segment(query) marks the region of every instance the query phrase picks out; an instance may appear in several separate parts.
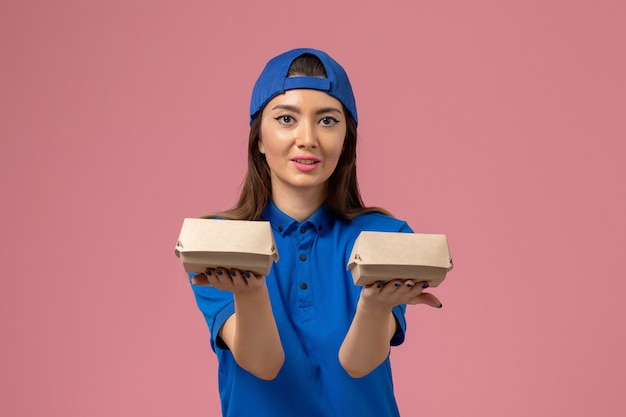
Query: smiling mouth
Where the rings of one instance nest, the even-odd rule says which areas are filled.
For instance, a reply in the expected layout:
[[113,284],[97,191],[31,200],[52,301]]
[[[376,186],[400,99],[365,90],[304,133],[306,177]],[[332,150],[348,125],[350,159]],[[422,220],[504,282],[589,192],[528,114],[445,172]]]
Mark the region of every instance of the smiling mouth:
[[317,160],[305,159],[294,159],[293,161],[301,164],[308,165],[313,165],[318,163],[321,162]]

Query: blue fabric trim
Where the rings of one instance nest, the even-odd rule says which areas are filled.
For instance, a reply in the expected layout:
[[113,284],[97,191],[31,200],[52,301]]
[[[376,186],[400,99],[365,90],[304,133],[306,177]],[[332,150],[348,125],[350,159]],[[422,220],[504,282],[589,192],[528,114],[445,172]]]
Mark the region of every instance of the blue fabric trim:
[[289,77],[285,79],[284,88],[285,90],[300,89],[312,89],[327,92],[331,89],[331,81],[327,78],[311,77],[301,76],[299,77]]

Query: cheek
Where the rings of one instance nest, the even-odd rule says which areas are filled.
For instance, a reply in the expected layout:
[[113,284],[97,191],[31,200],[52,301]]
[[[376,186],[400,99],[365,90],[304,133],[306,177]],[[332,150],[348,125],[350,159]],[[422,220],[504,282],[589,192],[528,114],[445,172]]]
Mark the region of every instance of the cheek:
[[278,155],[283,154],[288,147],[290,142],[290,138],[288,134],[281,134],[277,132],[271,130],[265,130],[261,129],[260,134],[260,138],[258,144],[259,151],[264,154],[267,155],[273,154]]
[[335,164],[338,162],[341,156],[343,148],[342,146],[338,147],[337,147],[334,153],[334,157],[333,158],[335,162]]
[[332,157],[335,162],[339,160],[343,151],[345,141],[340,141],[342,142],[337,142],[333,147],[332,152],[331,150]]

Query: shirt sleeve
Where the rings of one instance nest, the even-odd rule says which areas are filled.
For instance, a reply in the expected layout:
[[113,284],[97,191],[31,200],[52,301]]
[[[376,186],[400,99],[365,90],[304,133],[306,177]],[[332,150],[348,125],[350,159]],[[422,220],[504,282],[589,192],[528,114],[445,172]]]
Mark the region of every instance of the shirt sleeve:
[[403,343],[405,338],[406,328],[406,322],[405,317],[406,305],[400,305],[393,307],[392,312],[396,318],[397,326],[396,331],[391,340],[390,343],[391,346],[397,346]]
[[[210,332],[210,345],[214,352],[218,349],[228,350],[228,346],[224,342],[219,336],[219,332],[225,322],[234,312],[234,302],[232,293],[220,290],[210,286],[200,286],[191,284],[191,286],[198,306],[204,316]],[[196,274],[189,274],[190,278]]]

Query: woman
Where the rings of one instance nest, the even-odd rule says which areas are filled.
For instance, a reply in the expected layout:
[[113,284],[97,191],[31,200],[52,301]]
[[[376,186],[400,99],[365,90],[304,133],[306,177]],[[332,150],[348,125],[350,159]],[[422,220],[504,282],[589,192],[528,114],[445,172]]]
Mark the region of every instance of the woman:
[[229,219],[266,220],[271,224],[280,258],[266,278],[247,272],[218,268],[190,277],[198,305],[205,316],[211,335],[211,345],[219,360],[219,384],[223,416],[399,416],[394,396],[389,358],[390,345],[399,345],[405,338],[405,304],[424,304],[441,308],[439,300],[431,294],[422,292],[428,284],[411,280],[397,280],[361,288],[354,286],[346,265],[354,242],[361,231],[412,232],[407,224],[390,216],[382,209],[364,207],[356,179],[356,130],[358,119],[352,88],[343,68],[323,51],[297,48],[269,61],[254,87],[251,100],[248,169],[238,204],[231,210],[210,215]]

